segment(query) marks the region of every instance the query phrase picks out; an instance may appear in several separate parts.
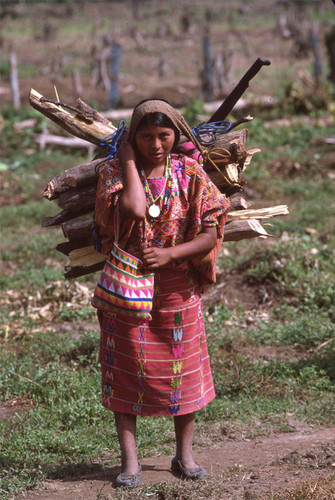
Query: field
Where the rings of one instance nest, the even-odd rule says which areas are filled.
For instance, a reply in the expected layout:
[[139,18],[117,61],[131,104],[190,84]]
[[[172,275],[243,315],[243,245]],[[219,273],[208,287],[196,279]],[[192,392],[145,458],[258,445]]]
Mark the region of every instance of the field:
[[[335,498],[335,352],[334,189],[335,167],[334,84],[328,79],[329,61],[324,39],[333,26],[334,6],[330,0],[273,2],[257,0],[245,8],[245,2],[220,1],[120,2],[6,2],[0,6],[1,24],[0,94],[1,98],[0,207],[1,228],[0,293],[0,500],[101,500],[120,499],[186,500],[205,498],[209,500],[330,500]],[[143,485],[135,492],[114,489],[120,459],[113,417],[100,405],[100,378],[97,357],[99,338],[97,322],[89,301],[97,274],[67,282],[62,275],[67,259],[54,249],[62,240],[61,230],[41,228],[42,218],[59,212],[55,203],[42,199],[45,186],[53,176],[87,160],[87,150],[48,146],[42,150],[34,139],[43,130],[56,135],[64,132],[27,105],[30,87],[55,100],[55,85],[61,101],[73,105],[77,96],[103,113],[108,108],[108,92],[95,78],[96,59],[93,54],[116,41],[122,45],[119,109],[131,108],[138,100],[157,94],[183,110],[191,126],[207,118],[201,86],[202,41],[208,22],[213,57],[225,62],[223,86],[213,88],[212,100],[222,101],[258,56],[272,60],[253,80],[243,98],[246,104],[243,113],[255,116],[248,124],[248,146],[260,148],[245,172],[245,195],[253,208],[288,204],[290,215],[269,220],[271,238],[225,243],[217,263],[217,283],[204,296],[207,335],[217,398],[196,416],[195,458],[209,470],[208,478],[195,484],[176,480],[168,470],[174,450],[172,419],[139,419],[138,451],[143,468]],[[19,110],[11,104],[9,54],[13,49],[17,53],[21,101]],[[317,30],[323,73],[315,78],[312,52],[308,40],[312,29]],[[290,36],[285,37],[278,27],[285,15]],[[233,110],[230,119],[239,119],[242,111]],[[80,73],[75,86],[74,68]]]

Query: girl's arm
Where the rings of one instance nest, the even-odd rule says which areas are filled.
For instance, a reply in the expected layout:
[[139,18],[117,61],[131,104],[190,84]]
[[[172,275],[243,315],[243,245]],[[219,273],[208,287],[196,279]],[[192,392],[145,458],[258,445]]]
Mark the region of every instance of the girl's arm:
[[120,212],[127,217],[134,219],[144,219],[146,211],[146,200],[144,191],[136,165],[135,160],[135,154],[131,145],[126,140],[120,147],[118,151],[118,156],[123,173],[123,190],[120,199]]
[[164,248],[150,247],[143,250],[143,261],[145,266],[149,268],[159,268],[177,260],[186,260],[204,253],[205,254],[209,253],[216,245],[217,241],[217,227],[205,227],[193,240],[173,247]]

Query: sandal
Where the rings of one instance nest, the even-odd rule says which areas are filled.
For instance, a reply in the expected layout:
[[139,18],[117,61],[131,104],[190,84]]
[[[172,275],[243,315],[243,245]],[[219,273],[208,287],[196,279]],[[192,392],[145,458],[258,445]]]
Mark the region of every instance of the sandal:
[[116,483],[117,487],[124,487],[133,488],[138,487],[141,481],[141,473],[142,469],[140,464],[139,464],[137,473],[133,474],[127,474],[121,473],[118,475],[116,479]]
[[171,465],[171,469],[173,473],[179,476],[194,480],[201,479],[206,476],[206,471],[203,467],[199,466],[195,468],[187,468],[183,466],[176,456],[172,459]]

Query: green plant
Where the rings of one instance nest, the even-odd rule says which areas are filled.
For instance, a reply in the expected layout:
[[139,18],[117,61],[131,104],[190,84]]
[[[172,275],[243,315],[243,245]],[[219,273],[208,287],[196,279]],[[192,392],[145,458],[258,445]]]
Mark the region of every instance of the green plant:
[[203,104],[202,102],[198,100],[194,100],[187,105],[183,112],[183,117],[184,115],[185,119],[190,126],[194,126],[199,124],[198,119],[198,115],[203,114]]
[[[252,52],[266,48],[273,65],[252,81],[244,97],[250,105],[260,95],[271,94],[280,100],[271,110],[249,109],[255,118],[243,126],[249,130],[247,148],[260,147],[243,176],[256,196],[249,198],[253,207],[287,203],[291,215],[271,220],[271,227],[265,226],[274,238],[225,243],[218,260],[218,283],[205,298],[204,316],[216,396],[215,400],[196,416],[197,446],[210,447],[241,436],[247,439],[295,430],[288,418],[315,426],[334,425],[334,395],[335,375],[334,342],[335,300],[334,289],[333,156],[328,139],[334,135],[335,130],[326,108],[303,115],[291,115],[285,102],[287,86],[292,88],[300,69],[310,71],[309,59],[283,65],[278,46],[290,63],[289,40],[264,45],[262,36],[252,36],[257,28],[273,36],[278,14],[263,3],[246,9],[243,2],[230,2],[224,11],[219,0],[207,5],[192,2],[190,18],[195,27],[202,25],[209,8],[212,12],[211,33],[215,55],[237,42],[227,31],[246,33]],[[101,406],[98,323],[89,304],[89,295],[97,276],[86,276],[69,283],[64,280],[63,270],[67,258],[54,249],[62,240],[61,229],[41,228],[42,219],[60,211],[56,204],[42,199],[45,186],[56,174],[86,161],[86,153],[61,150],[57,147],[40,150],[33,137],[45,127],[51,132],[60,133],[58,128],[31,107],[22,106],[20,110],[4,102],[1,112],[4,121],[0,139],[1,187],[0,400],[4,408],[14,410],[9,419],[0,419],[0,497],[9,500],[38,485],[42,480],[84,475],[119,463],[119,448],[112,414]],[[182,77],[195,82],[202,62],[198,28],[186,41],[179,30],[180,12],[167,2],[164,6],[142,3],[139,19],[133,22],[147,43],[144,50],[124,50],[123,66],[128,70],[121,81],[133,84],[136,98],[142,68],[151,68],[163,50],[169,52],[169,86],[161,89],[183,101],[187,97],[185,116],[191,126],[198,124],[199,115],[205,115],[197,83],[189,87],[183,96]],[[82,9],[71,9],[66,24],[63,17],[52,17],[56,31],[52,44],[63,56],[59,91],[67,83],[74,67],[79,68],[83,82],[87,82],[91,71],[87,49],[91,33],[99,27],[99,33],[110,33],[110,12],[117,11],[121,32],[129,29],[129,9],[125,3],[114,2],[109,12],[108,2],[92,16],[85,1]],[[150,484],[135,491],[115,491],[112,496],[121,500],[150,497],[159,500],[207,498],[213,500],[221,497],[230,481],[244,481],[249,473],[237,464],[195,485],[186,482]],[[56,0],[35,10],[32,1],[26,0],[30,15],[24,17],[25,7],[21,1],[17,16],[7,16],[3,34],[5,46],[19,42],[20,47],[31,46],[30,64],[20,63],[20,80],[36,72],[36,61],[50,56],[50,45],[36,41],[36,28],[50,7],[59,7]],[[175,446],[172,419],[139,419],[138,444],[141,457],[159,453],[172,454]],[[323,481],[296,485],[286,491],[271,496],[272,500],[306,500],[313,487],[313,500],[334,498],[333,476]],[[329,10],[322,5],[307,9],[298,2],[306,21],[319,19],[323,30],[330,25]],[[89,93],[83,99],[101,112],[106,109],[104,92]],[[165,23],[168,15],[170,32],[161,46],[156,33]],[[244,62],[233,66],[232,79],[237,81],[249,64]],[[0,63],[0,76],[8,81],[10,66],[3,59]],[[36,120],[33,126],[18,131],[16,124],[30,117]],[[110,498],[102,489],[97,495],[100,500]],[[149,79],[158,92],[155,74]],[[230,119],[240,118],[237,107]],[[307,465],[299,455],[299,464]]]

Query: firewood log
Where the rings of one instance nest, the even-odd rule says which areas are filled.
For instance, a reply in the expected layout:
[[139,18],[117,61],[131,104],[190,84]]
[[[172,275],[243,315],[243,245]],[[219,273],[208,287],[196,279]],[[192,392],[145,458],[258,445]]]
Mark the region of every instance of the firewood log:
[[258,220],[254,219],[247,220],[237,220],[231,221],[226,223],[224,234],[224,241],[239,241],[244,239],[248,239],[258,237],[263,237],[263,238],[271,236],[263,227]]
[[89,267],[98,263],[106,261],[107,257],[106,255],[96,252],[96,251],[93,245],[88,246],[76,249],[70,252],[69,256],[71,265],[65,267],[66,271],[70,267]]
[[73,241],[62,242],[56,246],[56,250],[64,255],[69,256],[70,252],[71,252],[76,249],[85,247],[92,244],[92,242],[91,241],[81,240],[75,240]]
[[72,219],[66,222],[61,225],[63,232],[64,236],[71,242],[78,240],[80,241],[83,240],[90,244],[92,243],[92,230],[94,217],[93,216],[93,212],[85,215]]
[[229,197],[230,209],[231,211],[247,209],[250,208],[250,203],[244,198],[240,195],[238,194],[232,195],[234,196]]
[[61,193],[65,192],[71,188],[78,188],[89,185],[95,185],[98,180],[98,175],[96,171],[97,166],[101,163],[101,159],[97,159],[74,167],[65,171],[61,174],[56,176],[48,183],[44,193],[44,197],[50,200],[58,198]]
[[72,250],[69,254],[70,264],[65,266],[65,277],[71,279],[69,278],[74,278],[89,274],[98,271],[102,269],[107,258],[107,256],[96,252],[93,246],[88,246]]
[[270,207],[257,209],[250,209],[234,211],[230,211],[227,217],[227,221],[255,219],[271,218],[275,216],[287,215],[289,213],[287,205],[278,205]]
[[[226,177],[227,176],[224,172],[220,173],[219,171],[215,170],[211,170],[208,175],[217,188],[228,197],[230,197],[235,194],[243,191],[243,185],[234,185],[230,186],[227,182]],[[239,174],[238,170],[237,165],[229,165],[230,171],[230,177],[234,179],[239,179]]]
[[92,200],[89,200],[89,205],[85,209],[80,206],[75,207],[77,211],[63,210],[54,216],[48,216],[42,219],[42,227],[51,227],[58,226],[64,223],[72,220],[76,217],[78,217],[84,213],[90,212],[94,206],[93,198]]
[[[229,150],[233,143],[240,147],[244,147],[247,141],[248,133],[248,129],[242,129],[240,130],[236,130],[217,136],[214,138],[209,133],[208,138],[208,143],[211,145],[215,144],[224,149]],[[185,136],[181,135],[179,143],[176,147],[176,152],[181,152],[185,154],[185,152],[183,148],[183,144],[189,140]],[[207,136],[203,135],[200,141],[205,147],[205,141],[206,137]]]
[[96,186],[94,185],[92,186],[85,186],[81,188],[72,188],[65,192],[60,194],[57,203],[62,209],[74,213],[78,213],[79,209],[81,213],[85,213],[89,211],[94,208],[95,200]]
[[89,266],[78,266],[66,268],[65,269],[64,277],[67,279],[72,279],[91,274],[102,270],[104,265],[104,261],[100,262],[98,262]]
[[[29,96],[29,101],[32,107],[39,111],[72,135],[98,145],[102,139],[116,130],[116,127],[102,115],[78,98],[77,103],[77,107],[72,107],[65,104],[54,102],[45,98],[32,88]],[[67,110],[72,110],[73,115]]]
[[61,212],[54,216],[48,216],[43,218],[42,223],[42,227],[48,227],[57,226],[68,220],[72,219],[75,215],[76,214],[71,214],[69,211],[63,210]]
[[92,186],[87,186],[80,189],[72,189],[60,194],[60,195],[57,201],[59,206],[63,209],[61,212],[54,216],[46,217],[42,220],[42,226],[45,227],[56,226],[79,216],[90,212],[94,209],[95,199],[96,185]]

